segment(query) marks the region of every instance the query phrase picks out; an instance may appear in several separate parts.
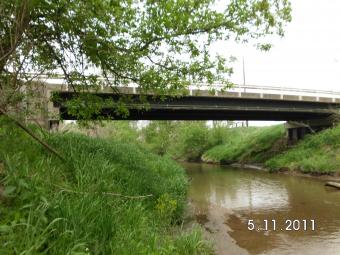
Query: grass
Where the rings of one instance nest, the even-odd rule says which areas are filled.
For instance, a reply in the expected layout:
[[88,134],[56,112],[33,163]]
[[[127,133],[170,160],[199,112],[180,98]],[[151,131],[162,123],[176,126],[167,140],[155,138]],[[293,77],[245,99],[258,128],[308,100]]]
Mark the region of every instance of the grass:
[[[209,129],[203,122],[156,122],[139,133],[126,122],[116,123],[99,133],[106,139],[90,137],[68,131],[49,135],[33,127],[38,134],[67,158],[67,162],[62,162],[46,151],[23,132],[1,118],[0,120],[0,254],[167,254],[211,254],[212,250],[209,244],[204,241],[200,229],[184,230],[176,224],[180,222],[186,202],[187,179],[183,169],[172,160],[169,156],[179,159],[198,160],[220,163],[243,162],[262,162],[273,171],[284,168],[310,173],[332,173],[340,170],[340,126],[316,134],[308,136],[294,147],[283,152],[284,127],[282,125],[263,128],[227,128],[219,125]],[[163,156],[158,156],[150,152],[151,150]]]
[[279,150],[283,148],[279,146],[276,150],[274,145],[279,143],[284,138],[285,132],[283,125],[276,125],[278,126],[266,127],[262,127],[238,128],[230,129],[228,136],[229,139],[223,144],[213,147],[202,155],[202,159],[207,162],[222,163],[246,162],[255,163],[259,163],[264,162],[264,160],[270,157]]
[[281,141],[284,139],[285,133],[284,125],[269,127],[230,128],[220,125],[216,125],[210,129],[204,122],[190,122],[192,121],[183,122],[179,121],[175,122],[158,121],[153,123],[141,131],[144,138],[145,145],[155,153],[168,155],[173,158],[180,160],[193,161],[200,161],[216,163],[251,162],[263,162],[279,151],[283,149],[284,145]]
[[340,171],[340,127],[335,127],[316,134],[306,136],[305,138],[292,148],[287,148],[286,133],[284,126],[280,125],[267,127],[230,128],[219,125],[210,128],[206,126],[204,122],[178,122],[152,122],[149,126],[142,130],[145,146],[156,153],[169,155],[171,157],[180,160],[227,164],[236,163],[259,163],[263,164],[272,171],[276,171],[280,169],[291,170],[297,170],[306,173],[311,173],[328,174]]
[[319,133],[312,135],[308,135],[305,139],[301,141],[293,148],[266,161],[265,165],[272,171],[276,171],[283,168],[287,168],[291,170],[298,170],[305,173],[333,173],[340,170],[340,126],[338,126],[333,128],[327,129]]
[[88,136],[105,138],[106,139],[110,139],[114,138],[115,141],[125,143],[125,142],[134,143],[138,140],[138,131],[136,128],[136,121],[131,121],[117,120],[115,121],[103,121],[100,123],[88,123],[87,122],[88,126],[81,126],[74,123],[70,123],[62,126],[60,132],[70,132],[84,134]]
[[165,154],[171,157],[179,160],[194,161],[201,161],[215,163],[249,162],[263,162],[278,151],[283,149],[284,145],[279,143],[284,139],[285,131],[283,125],[268,127],[229,128],[221,125],[215,125],[209,128],[204,122],[192,121],[179,121],[175,122],[163,121],[155,121],[145,128],[141,132],[146,147],[159,154]]
[[[161,254],[211,254],[211,248],[203,239],[199,229],[183,231],[175,224],[180,221],[186,201],[187,179],[182,168],[169,158],[155,155],[137,145],[122,140],[93,138],[74,133],[54,134],[39,133],[50,144],[67,158],[67,163],[62,162],[47,152],[24,133],[2,119],[0,125],[0,207],[0,254]],[[145,196],[151,194],[152,196],[132,199],[124,196]]]

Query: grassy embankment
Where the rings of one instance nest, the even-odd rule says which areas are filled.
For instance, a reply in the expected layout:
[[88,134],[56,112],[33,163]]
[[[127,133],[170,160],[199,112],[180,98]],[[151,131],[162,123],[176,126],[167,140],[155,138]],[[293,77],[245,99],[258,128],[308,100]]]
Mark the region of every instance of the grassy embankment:
[[307,173],[323,173],[328,174],[340,171],[340,126],[332,128],[316,134],[306,136],[306,138],[291,148],[286,148],[285,133],[284,125],[265,127],[231,128],[218,126],[213,128],[209,128],[202,122],[178,122],[174,123],[164,122],[154,122],[142,131],[145,142],[150,149],[157,153],[166,154],[178,160],[199,161],[214,163],[228,164],[233,163],[260,163],[272,171],[283,170],[295,170]]
[[284,147],[283,141],[285,132],[282,125],[271,127],[228,128],[224,126],[218,125],[211,128],[207,127],[204,122],[154,122],[142,131],[142,136],[148,148],[156,153],[163,154],[167,154],[171,157],[179,160],[194,161],[200,161],[213,163],[258,162],[263,162],[279,151]]
[[[0,125],[0,254],[162,254],[210,254],[211,249],[202,238],[199,229],[185,231],[175,224],[181,217],[186,199],[187,180],[183,169],[170,159],[154,155],[137,145],[120,141],[86,137],[80,134],[40,134],[68,160],[64,163],[46,151],[23,132],[2,120]],[[127,197],[129,196],[147,196],[145,197]]]
[[309,135],[292,148],[284,152],[273,157],[265,162],[266,167],[273,171],[280,170],[297,170],[306,173],[310,173],[331,174],[336,172],[340,172],[340,126],[338,126],[333,128],[327,129],[319,133],[313,135]]
[[278,125],[278,126],[258,128],[239,128],[231,129],[228,135],[229,139],[224,143],[213,147],[205,152],[202,156],[202,160],[206,162],[221,163],[262,163],[276,154],[285,149],[285,136],[284,138],[285,131],[283,125]]

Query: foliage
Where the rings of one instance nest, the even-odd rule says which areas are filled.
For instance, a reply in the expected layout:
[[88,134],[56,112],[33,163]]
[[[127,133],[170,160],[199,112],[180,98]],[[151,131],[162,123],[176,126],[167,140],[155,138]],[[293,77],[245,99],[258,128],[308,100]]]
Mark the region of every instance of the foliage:
[[317,134],[309,135],[303,140],[298,143],[295,147],[281,154],[277,155],[265,163],[266,166],[273,171],[285,168],[283,169],[297,170],[308,173],[331,173],[340,170],[340,127],[339,126],[325,130]]
[[[268,35],[277,34],[283,37],[283,28],[291,19],[291,8],[288,0],[254,0],[218,2],[213,0],[191,1],[139,1],[123,0],[119,1],[99,0],[82,1],[78,0],[14,0],[0,2],[0,107],[7,111],[13,110],[10,103],[21,102],[20,97],[26,95],[19,89],[26,85],[30,85],[31,73],[44,73],[51,77],[61,73],[72,91],[85,92],[98,89],[102,86],[111,87],[113,92],[117,92],[116,88],[117,84],[137,83],[143,93],[151,90],[157,94],[181,94],[190,82],[206,82],[210,84],[216,81],[226,82],[232,72],[227,59],[217,54],[210,54],[209,50],[217,41],[234,40],[242,42],[252,41],[266,51],[270,46],[262,40]],[[97,97],[79,96],[72,105],[71,113],[81,118],[93,117],[100,109]],[[111,103],[121,109],[121,104]]]
[[234,128],[229,130],[228,139],[225,143],[214,147],[204,153],[202,157],[203,160],[209,162],[227,163],[240,162],[265,162],[263,161],[279,151],[273,150],[273,146],[281,140],[284,137],[285,131],[282,125],[271,127],[264,127],[258,128],[254,127],[244,128]]
[[176,138],[174,138],[178,135],[177,130],[179,123],[174,121],[152,121],[147,127],[143,129],[142,134],[144,138],[146,144],[149,149],[158,154],[162,155],[166,154],[168,149]]
[[173,199],[166,193],[159,197],[158,199],[155,207],[160,217],[165,219],[166,220],[172,215],[175,210],[176,212],[177,206],[177,200]]
[[[135,145],[112,139],[108,141],[72,133],[60,134],[45,134],[47,141],[60,151],[68,160],[68,164],[61,163],[58,158],[50,155],[20,130],[1,120],[0,133],[0,160],[1,164],[0,181],[0,253],[5,254],[203,254],[210,254],[210,249],[202,239],[200,231],[180,232],[176,237],[171,234],[172,224],[180,219],[185,202],[187,182],[183,169],[172,160],[154,155]],[[154,196],[134,199],[126,196],[138,196],[150,194]],[[171,209],[165,213],[159,214],[159,207]],[[5,192],[1,192],[2,186]]]
[[224,127],[220,127],[215,129],[209,129],[204,121],[153,121],[141,131],[141,134],[147,147],[156,153],[163,154],[167,154],[174,158],[182,160],[198,160],[203,152],[212,145],[221,142]]
[[194,161],[199,160],[203,152],[212,146],[222,142],[226,127],[217,127],[210,130],[204,121],[153,121],[141,131],[141,135],[143,138],[146,146],[154,152],[160,154],[166,154],[176,159]]
[[112,139],[116,141],[135,143],[139,138],[138,129],[137,131],[136,122],[121,120],[123,121],[103,121],[99,123],[93,122],[95,123],[89,123],[85,126],[78,122],[76,123],[70,123],[61,125],[61,132],[65,133],[67,132],[71,132],[85,134],[91,136],[99,137],[110,140]]
[[[141,131],[146,146],[156,153],[167,154],[175,159],[194,161],[202,160],[206,162],[225,163],[230,163],[238,161],[247,162],[263,162],[279,151],[283,149],[284,145],[280,145],[280,141],[283,139],[285,132],[284,127],[280,125],[273,127],[268,127],[258,128],[254,127],[244,128],[230,128],[222,122],[215,122],[212,127],[208,127],[205,122],[191,121],[179,121],[175,122],[153,122]],[[273,145],[278,144],[278,149]],[[159,150],[160,146],[163,149]]]
[[178,139],[183,142],[178,144],[178,151],[183,155],[189,160],[199,160],[203,152],[210,146],[209,132],[204,122],[193,122],[187,125],[182,125]]
[[[147,127],[142,130],[141,135],[144,137],[145,146],[158,153],[161,141],[167,140],[169,142],[162,144],[162,154],[166,154],[173,158],[181,160],[192,160],[196,161],[201,160],[205,162],[226,164],[235,163],[264,163],[266,167],[273,171],[284,169],[298,170],[303,172],[318,173],[332,173],[340,170],[340,126],[325,130],[320,133],[307,136],[293,148],[287,148],[286,133],[284,126],[282,125],[267,127],[230,128],[216,124],[210,128],[202,122],[181,122],[179,121],[165,125],[172,125],[171,129],[162,130],[165,124],[161,122],[153,122]],[[145,136],[149,136],[149,139],[145,139]]]

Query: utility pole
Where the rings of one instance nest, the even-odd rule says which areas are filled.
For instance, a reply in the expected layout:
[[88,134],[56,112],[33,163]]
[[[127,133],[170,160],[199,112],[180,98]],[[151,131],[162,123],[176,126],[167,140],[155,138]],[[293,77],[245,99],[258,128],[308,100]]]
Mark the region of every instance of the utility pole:
[[[244,57],[242,57],[243,72],[243,84],[245,87],[246,82],[245,77],[245,68]],[[244,92],[246,92],[246,88],[244,87]]]
[[[243,71],[243,78],[244,92],[246,92],[246,86],[245,88],[246,83],[245,70],[244,56],[243,58],[242,56]],[[246,120],[246,127],[248,127],[248,120]]]

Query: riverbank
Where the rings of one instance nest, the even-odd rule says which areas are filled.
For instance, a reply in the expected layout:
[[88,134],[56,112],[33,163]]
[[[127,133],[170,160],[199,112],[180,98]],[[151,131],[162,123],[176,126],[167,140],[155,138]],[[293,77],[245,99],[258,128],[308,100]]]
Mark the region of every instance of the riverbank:
[[49,134],[32,127],[38,135],[46,141],[65,158],[65,163],[45,150],[23,132],[4,120],[0,120],[0,215],[0,254],[21,254],[25,253],[44,254],[211,254],[212,250],[209,244],[204,241],[200,229],[183,230],[178,224],[181,220],[186,201],[187,179],[183,168],[169,158],[154,155],[138,144],[127,141],[123,142],[123,138],[106,140],[73,133],[63,133]]
[[[300,171],[294,170],[289,170],[283,169],[285,170],[281,170],[275,171],[276,174],[289,175],[289,176],[302,177],[311,178],[321,180],[326,182],[327,181],[335,181],[340,183],[340,171],[338,171],[334,173],[327,173],[329,174],[321,173],[304,173]],[[246,164],[234,163],[235,164],[225,165],[220,165],[223,166],[229,166],[233,168],[244,169],[266,172],[274,172],[262,165],[257,164],[257,165]]]
[[173,158],[180,161],[187,161],[200,162],[225,165],[236,164],[260,165],[272,172],[288,172],[292,174],[299,172],[304,174],[317,175],[337,175],[340,171],[340,126],[334,127],[312,135],[309,135],[292,147],[287,147],[285,127],[282,125],[273,126],[269,127],[229,128],[217,125],[209,129],[204,122],[178,122],[174,123],[164,122],[153,122],[141,132],[147,147],[156,153],[168,155]]
[[315,175],[320,175],[324,174],[335,175],[339,174],[340,170],[340,126],[330,128],[315,134],[308,136],[293,147],[283,152],[264,162],[265,166],[272,171],[296,171],[304,173],[309,173]]

